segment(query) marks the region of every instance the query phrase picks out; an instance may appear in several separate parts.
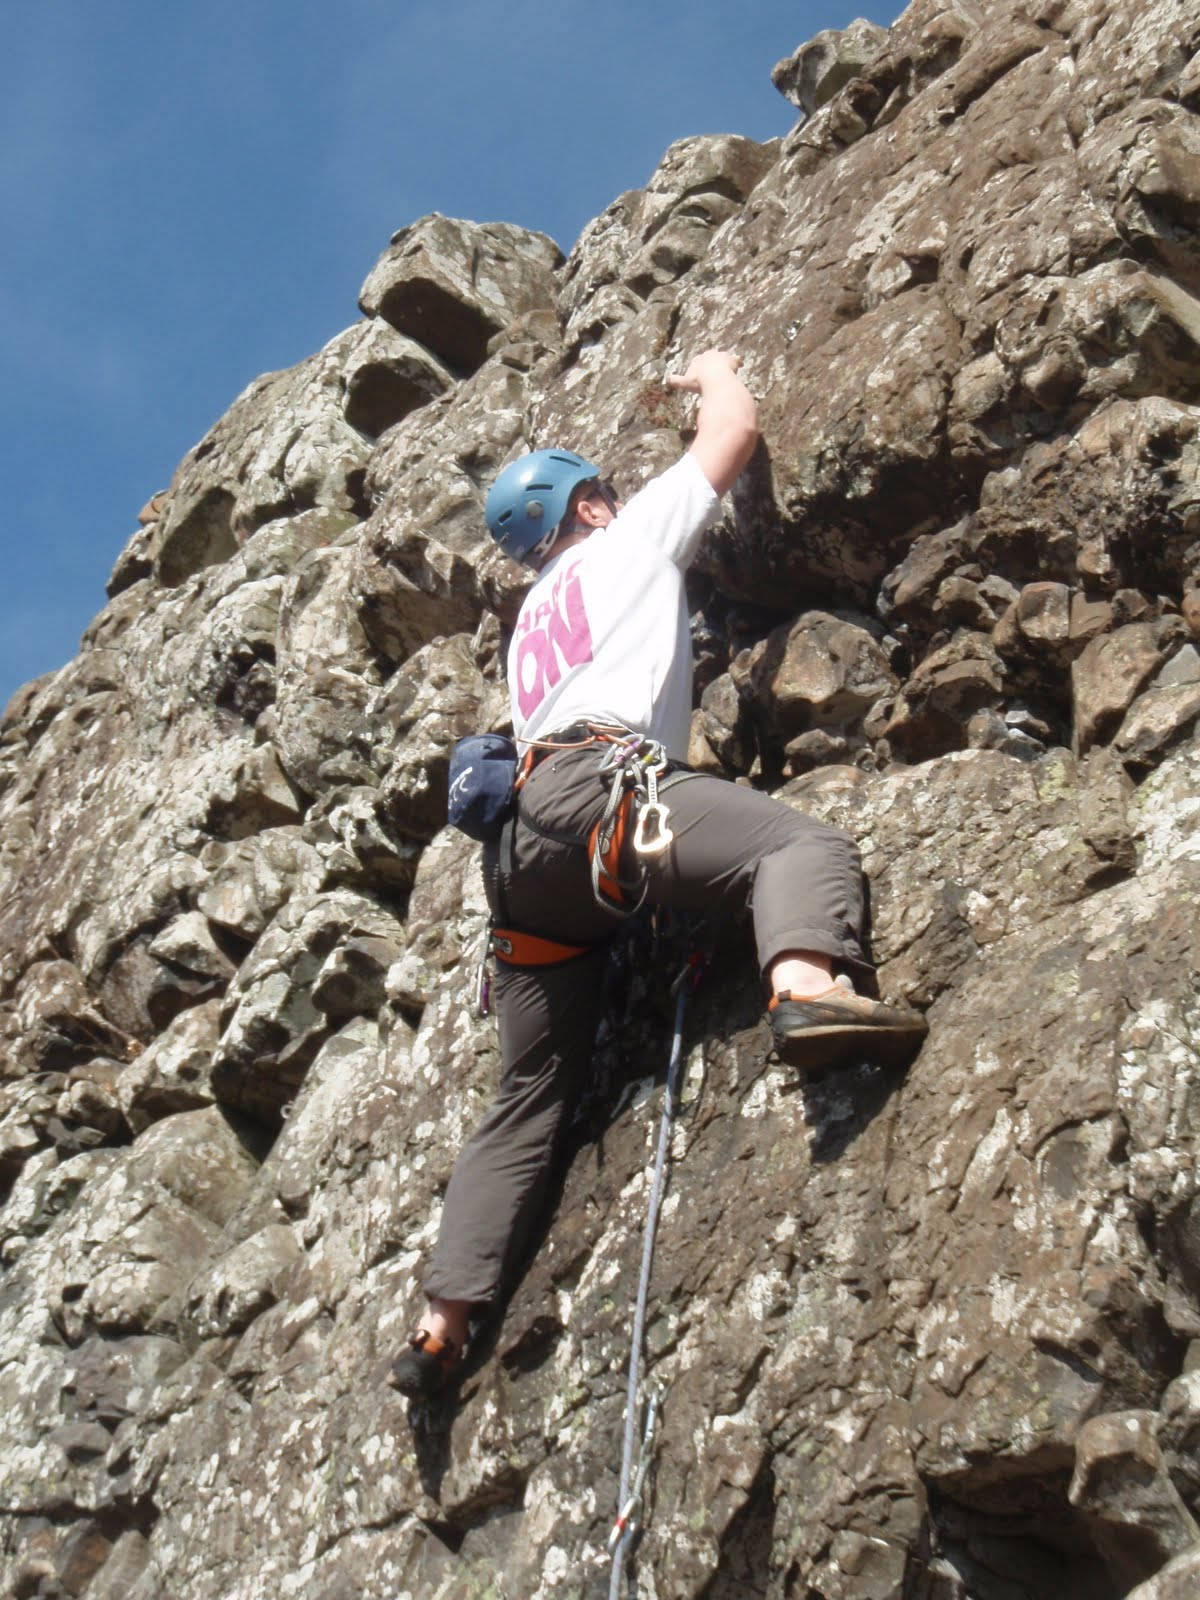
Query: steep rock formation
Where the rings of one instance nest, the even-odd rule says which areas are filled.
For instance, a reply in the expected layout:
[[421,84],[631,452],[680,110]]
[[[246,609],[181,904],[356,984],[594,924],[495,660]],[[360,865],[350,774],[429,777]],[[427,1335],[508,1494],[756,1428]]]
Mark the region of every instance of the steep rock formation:
[[737,347],[763,407],[764,441],[692,575],[698,689],[691,757],[851,829],[864,845],[882,989],[928,1010],[930,1041],[906,1074],[859,1067],[801,1084],[772,1058],[743,932],[726,930],[688,1017],[688,1070],[653,1284],[647,1363],[664,1402],[634,1575],[645,1600],[805,1595],[811,1600],[1049,1600],[1190,1595],[1200,1566],[1200,1193],[1197,1188],[1200,628],[1200,9],[1195,0],[916,0],[893,27],[823,35],[776,68],[776,82],[808,116],[780,143],[690,138],[584,231],[570,256],[516,227],[429,217],[399,232],[361,290],[364,319],[292,371],[258,379],[193,451],[122,554],[77,659],[14,696],[0,729],[0,1402],[0,1556],[6,1593],[108,1600],[377,1600],[606,1595],[631,1305],[667,1034],[669,957],[634,934],[544,1246],[478,1350],[456,1407],[413,1419],[383,1378],[419,1303],[419,1275],[455,1152],[488,1100],[498,1064],[492,1028],[469,1005],[485,911],[472,845],[442,825],[449,746],[463,731],[504,727],[503,638],[525,582],[482,532],[485,484],[512,454],[559,438],[604,461],[624,490],[677,455],[691,419],[662,374],[713,341]]

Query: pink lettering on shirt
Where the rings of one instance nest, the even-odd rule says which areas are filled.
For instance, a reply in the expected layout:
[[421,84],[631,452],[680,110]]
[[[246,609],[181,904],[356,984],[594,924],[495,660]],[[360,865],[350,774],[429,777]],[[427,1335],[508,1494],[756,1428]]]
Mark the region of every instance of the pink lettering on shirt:
[[592,637],[583,598],[577,562],[556,576],[549,599],[521,618],[517,643],[516,674],[518,707],[522,717],[529,718],[550,690],[561,681],[563,668],[579,666],[593,659]]

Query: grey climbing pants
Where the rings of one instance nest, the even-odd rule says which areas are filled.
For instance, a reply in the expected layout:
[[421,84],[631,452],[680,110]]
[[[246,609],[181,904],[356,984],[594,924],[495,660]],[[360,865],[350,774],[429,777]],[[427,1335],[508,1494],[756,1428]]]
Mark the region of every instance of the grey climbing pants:
[[[501,873],[494,846],[485,849],[484,869],[497,922],[564,943],[591,946],[585,954],[557,965],[523,968],[499,963],[493,989],[503,1070],[497,1097],[457,1160],[445,1198],[438,1242],[423,1283],[427,1296],[486,1304],[501,1292],[522,1260],[542,1209],[556,1148],[586,1081],[600,1016],[605,946],[620,922],[593,899],[585,839],[604,809],[610,778],[600,771],[602,748],[560,751],[536,767],[520,795],[511,870]],[[664,791],[674,840],[666,854],[648,858],[648,904],[711,913],[751,909],[760,969],[788,951],[820,951],[848,970],[869,970],[861,944],[864,905],[860,858],[852,838],[752,789],[706,775],[682,772]],[[634,876],[635,866],[627,844],[621,876]]]

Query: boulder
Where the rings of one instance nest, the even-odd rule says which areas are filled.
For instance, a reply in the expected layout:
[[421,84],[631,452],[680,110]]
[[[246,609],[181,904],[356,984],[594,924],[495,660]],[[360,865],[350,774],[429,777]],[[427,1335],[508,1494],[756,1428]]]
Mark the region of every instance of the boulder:
[[1193,1370],[1186,1371],[1169,1385],[1163,1397],[1157,1421],[1156,1436],[1167,1469],[1175,1486],[1194,1516],[1200,1503],[1200,1393],[1200,1374]]
[[1133,1411],[1093,1417],[1082,1426],[1076,1444],[1076,1463],[1070,1491],[1071,1502],[1084,1512],[1096,1544],[1118,1584],[1124,1588],[1150,1577],[1168,1562],[1200,1543],[1200,1528],[1185,1507],[1169,1476],[1155,1436],[1153,1414]]
[[209,922],[251,945],[290,898],[313,893],[323,882],[326,870],[318,852],[295,826],[263,829],[248,839],[230,844],[213,842],[200,855],[206,878],[197,896],[197,906]]
[[353,556],[348,549],[317,550],[300,563],[289,581],[282,608],[277,644],[277,696],[272,738],[282,764],[294,784],[307,795],[318,795],[338,783],[355,782],[371,775],[372,736],[367,713],[368,702],[384,676],[380,663],[359,621],[352,583]]
[[48,1317],[69,1345],[97,1335],[109,1340],[173,1334],[175,1322],[174,1304],[218,1237],[220,1224],[238,1203],[254,1164],[224,1118],[202,1111],[171,1118],[147,1130],[127,1161],[88,1187],[86,1199],[73,1216],[68,1242],[62,1242],[62,1223],[46,1231],[44,1242],[61,1253],[46,1264],[43,1240],[24,1251],[21,1264],[28,1272],[40,1259],[45,1277],[41,1290]]
[[1113,738],[1113,746],[1136,771],[1152,767],[1177,740],[1192,730],[1200,713],[1200,682],[1185,682],[1150,689],[1135,700]]
[[1168,618],[1156,623],[1132,623],[1088,644],[1072,668],[1072,687],[1074,703],[1075,747],[1081,753],[1116,732],[1127,709],[1163,663],[1172,644],[1179,640],[1179,618]]
[[92,1580],[88,1593],[91,1600],[150,1600],[150,1588],[141,1581],[148,1577],[152,1583],[156,1581],[153,1574],[153,1559],[147,1538],[136,1530],[128,1530],[114,1543],[101,1568]]
[[121,1074],[115,1089],[124,1120],[136,1135],[159,1119],[212,1104],[211,1067],[220,1032],[220,1001],[214,998],[181,1012]]
[[[292,898],[261,937],[229,990],[222,1012],[222,1032],[212,1059],[211,1087],[218,1101],[266,1122],[275,1122],[291,1098],[331,1028],[330,1016],[318,1007],[314,987],[333,953],[353,941],[378,940],[397,952],[405,941],[394,917],[382,903],[345,889]],[[382,989],[368,985],[355,991],[362,1003],[375,1008]],[[342,1011],[329,975],[328,1005],[336,1014]]]
[[283,1223],[267,1226],[225,1253],[190,1284],[188,1292],[189,1324],[199,1338],[211,1338],[239,1332],[277,1300],[283,1282],[302,1253],[291,1228]]
[[[157,528],[154,544],[154,575],[159,584],[176,585],[214,563],[226,562],[257,529],[276,519],[319,508],[339,513],[361,514],[364,470],[370,451],[368,439],[347,416],[347,410],[363,421],[362,385],[366,375],[380,368],[381,334],[366,323],[336,336],[321,352],[293,368],[257,379],[181,464],[171,484],[167,510]],[[435,362],[426,362],[431,398],[442,382]],[[390,345],[386,354],[400,360],[405,347]],[[370,420],[381,421],[389,406],[382,412],[371,411]]]
[[304,832],[305,841],[311,844],[329,882],[368,890],[400,892],[410,888],[422,851],[421,841],[399,835],[388,820],[381,789],[368,785],[333,789],[311,810]]
[[1127,1600],[1187,1600],[1194,1591],[1200,1576],[1200,1546],[1195,1546],[1190,1550],[1182,1553],[1169,1562],[1154,1575],[1128,1592]]
[[41,1070],[62,1070],[92,1057],[100,1050],[123,1051],[126,1036],[100,1012],[78,969],[66,960],[39,962],[26,970],[16,996],[16,1016],[31,1063]]
[[[507,727],[510,717],[507,692],[496,680],[495,637],[489,642],[483,634],[472,639],[462,634],[424,646],[395,674],[373,704],[376,721],[388,730],[388,742],[396,751],[380,792],[389,822],[400,835],[429,840],[445,823],[450,755],[455,742],[471,733]],[[486,681],[481,668],[490,655],[492,669]]]
[[888,30],[859,17],[845,29],[825,29],[776,65],[771,74],[772,82],[788,101],[808,115],[813,114],[878,57],[888,42]]
[[208,919],[198,910],[185,913],[174,919],[158,933],[148,947],[150,955],[185,972],[210,981],[215,988],[223,987],[236,969],[233,962],[217,943]]
[[716,771],[749,769],[756,743],[746,707],[731,672],[726,672],[714,679],[703,692],[693,727],[700,741],[694,750],[689,750],[689,764],[701,767],[705,766],[705,756]]
[[374,439],[414,411],[451,390],[454,380],[452,375],[423,344],[396,331],[385,321],[372,321],[345,370],[345,417],[352,427]]
[[1006,670],[988,636],[960,628],[951,641],[930,653],[906,680],[881,729],[889,747],[901,760],[918,760],[966,745],[971,718],[981,710],[998,708],[1002,703]]
[[805,613],[795,624],[775,630],[735,666],[734,680],[759,707],[766,722],[785,739],[810,727],[856,732],[866,711],[880,698],[899,687],[885,652],[874,635],[855,620],[818,612]]
[[[82,1132],[98,1135],[97,1144],[115,1135],[124,1126],[120,1099],[120,1083],[126,1063],[103,1058],[98,1058],[72,1068],[68,1073],[65,1086],[55,1106],[56,1122],[62,1127],[74,1131],[77,1139]],[[57,1139],[60,1146],[71,1141],[69,1134],[67,1140]],[[85,1148],[94,1141],[86,1137]]]
[[490,338],[529,311],[553,305],[554,271],[563,257],[549,237],[505,223],[480,224],[456,220],[435,213],[397,232],[362,287],[358,304],[369,317],[378,318],[431,353],[459,376],[469,376],[485,361]]
[[395,665],[437,636],[475,630],[486,608],[512,619],[532,575],[502,555],[486,531],[482,510],[486,483],[522,448],[528,400],[528,373],[499,359],[487,363],[446,401],[390,430],[373,456],[368,485],[374,507],[356,547],[353,574],[354,603],[363,630],[380,654]]
[[637,316],[643,301],[677,281],[706,254],[712,234],[737,211],[771,165],[776,151],[744,138],[725,136],[683,139],[669,147],[645,189],[624,195],[582,232],[563,269],[560,299],[569,344],[591,343],[606,329]]

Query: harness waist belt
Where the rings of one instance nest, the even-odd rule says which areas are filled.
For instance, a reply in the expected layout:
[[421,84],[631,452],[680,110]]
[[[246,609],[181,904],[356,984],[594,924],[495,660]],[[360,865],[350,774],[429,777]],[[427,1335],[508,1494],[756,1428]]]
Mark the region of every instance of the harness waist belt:
[[610,742],[628,735],[626,730],[615,725],[611,726],[583,721],[558,728],[531,741],[523,759],[525,776],[544,759],[567,750],[581,749]]
[[593,947],[589,945],[580,946],[566,944],[510,928],[495,927],[491,931],[491,950],[498,959],[513,966],[544,966],[564,962],[585,954]]

